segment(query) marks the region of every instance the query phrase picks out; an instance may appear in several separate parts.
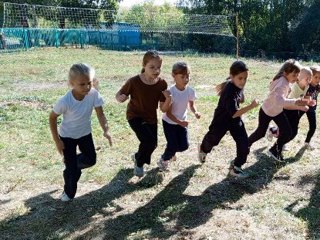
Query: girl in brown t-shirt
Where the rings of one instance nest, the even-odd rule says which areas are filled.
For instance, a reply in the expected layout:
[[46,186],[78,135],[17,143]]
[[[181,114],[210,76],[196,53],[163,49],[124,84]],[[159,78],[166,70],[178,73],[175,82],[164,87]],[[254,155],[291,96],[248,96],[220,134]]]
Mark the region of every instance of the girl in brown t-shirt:
[[157,145],[157,109],[159,104],[162,112],[166,112],[169,108],[171,103],[171,97],[170,93],[167,89],[167,82],[159,77],[161,70],[162,60],[157,51],[146,51],[143,60],[143,67],[141,73],[127,80],[125,83],[117,93],[116,96],[117,101],[121,103],[125,101],[130,97],[126,115],[130,126],[135,133],[140,143],[138,150],[136,153],[132,155],[132,159],[134,162],[134,174],[141,178],[144,174],[143,164],[150,164],[151,156]]

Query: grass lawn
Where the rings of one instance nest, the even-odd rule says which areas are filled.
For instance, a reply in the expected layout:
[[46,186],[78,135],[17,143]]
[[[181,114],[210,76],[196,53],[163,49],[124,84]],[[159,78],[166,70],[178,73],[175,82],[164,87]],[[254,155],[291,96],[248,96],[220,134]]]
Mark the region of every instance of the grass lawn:
[[[171,84],[172,80],[170,72],[172,64],[178,60],[187,61],[191,67],[191,86],[196,90],[198,97],[196,104],[202,116],[199,121],[189,114],[190,149],[177,155],[178,159],[170,164],[170,172],[159,173],[156,163],[166,144],[160,122],[158,147],[154,153],[151,165],[146,167],[147,173],[143,180],[133,183],[133,164],[129,157],[137,150],[138,142],[125,118],[126,104],[118,104],[113,96],[126,79],[140,72],[143,52],[117,52],[94,49],[54,49],[49,48],[0,55],[0,126],[2,130],[0,137],[0,239],[320,239],[320,197],[319,130],[312,139],[317,149],[313,151],[304,150],[303,146],[308,126],[306,117],[301,118],[299,134],[289,145],[290,150],[285,153],[286,163],[277,164],[265,153],[272,144],[264,138],[253,145],[244,168],[250,172],[251,178],[242,181],[227,177],[229,161],[235,157],[236,151],[235,144],[230,135],[226,135],[221,142],[208,156],[205,164],[199,165],[197,158],[197,146],[206,132],[218,100],[212,86],[223,81],[228,75],[229,66],[235,59],[229,56],[215,55],[203,55],[163,54],[162,76]],[[63,188],[62,173],[64,166],[52,140],[48,124],[48,116],[54,102],[68,90],[66,79],[70,65],[79,62],[86,62],[93,66],[100,81],[100,91],[106,102],[104,109],[110,125],[114,146],[110,147],[102,135],[97,118],[93,114],[93,133],[99,159],[95,166],[84,171],[79,183],[76,197],[73,202],[65,203],[58,200]],[[249,78],[245,90],[247,105],[254,97],[262,101],[267,94],[268,84],[281,66],[281,62],[266,61],[253,59],[243,59],[249,67]],[[244,115],[248,135],[256,128],[259,107]]]

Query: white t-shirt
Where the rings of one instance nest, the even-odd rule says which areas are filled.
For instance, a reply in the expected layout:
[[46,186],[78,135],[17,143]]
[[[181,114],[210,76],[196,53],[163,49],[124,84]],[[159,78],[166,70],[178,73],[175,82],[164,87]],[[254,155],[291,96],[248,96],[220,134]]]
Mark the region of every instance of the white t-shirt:
[[63,118],[62,122],[59,128],[59,135],[62,137],[66,137],[76,139],[87,135],[91,133],[91,117],[93,108],[102,106],[104,102],[101,96],[97,90],[93,88],[91,88],[90,92],[85,96],[83,100],[79,101],[75,99],[73,95],[71,90],[69,91],[62,97],[57,101],[53,108],[54,112],[59,115],[62,114]]
[[299,84],[295,82],[291,86],[291,90],[289,94],[288,93],[288,98],[298,98],[303,97],[305,96],[308,89],[308,87],[304,87],[306,88],[304,90],[300,88]]
[[[189,101],[193,101],[196,99],[196,95],[194,90],[188,86],[182,91],[178,89],[177,89],[175,85],[174,85],[169,88],[169,90],[172,96],[172,114],[178,119],[182,120],[186,120],[187,118],[187,113],[188,105]],[[178,124],[169,119],[166,113],[164,113],[162,119],[167,122],[171,124]]]

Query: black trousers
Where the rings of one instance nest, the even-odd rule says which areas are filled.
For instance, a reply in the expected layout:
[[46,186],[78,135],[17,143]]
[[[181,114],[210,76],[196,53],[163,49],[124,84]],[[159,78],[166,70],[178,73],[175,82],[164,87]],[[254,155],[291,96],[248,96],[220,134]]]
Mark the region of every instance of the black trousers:
[[201,144],[200,149],[205,153],[209,153],[215,145],[216,147],[228,130],[236,143],[237,153],[236,159],[235,157],[234,161],[234,166],[241,167],[245,163],[247,159],[247,155],[249,154],[248,139],[247,133],[244,124],[242,120],[233,119],[231,123],[225,122],[216,122],[214,118],[209,126],[209,130],[204,137]]
[[130,126],[135,133],[140,142],[139,146],[138,151],[135,155],[136,162],[138,167],[143,167],[144,164],[150,164],[151,160],[151,156],[154,150],[156,149],[157,145],[157,123],[155,124],[150,124],[146,122],[141,118],[133,118],[128,121]]
[[[306,113],[308,119],[309,125],[309,130],[307,134],[307,136],[305,140],[306,143],[310,143],[311,139],[313,136],[315,132],[317,127],[316,114],[316,109],[309,109]],[[302,112],[301,116],[304,116],[302,115],[306,112]]]
[[[80,178],[81,174],[81,169],[87,168],[93,166],[96,162],[96,154],[91,132],[90,134],[85,136],[78,139],[67,138],[61,137],[60,138],[64,143],[64,150],[63,150],[65,165],[65,169],[63,173],[65,183],[64,188],[65,193],[67,194],[69,198],[74,198],[77,188],[77,183]],[[77,146],[79,146],[80,154],[77,154]]]
[[249,136],[249,148],[255,142],[264,137],[267,131],[270,121],[273,120],[277,125],[279,129],[279,135],[277,140],[273,147],[274,148],[275,148],[281,153],[284,144],[285,144],[291,140],[292,133],[291,126],[291,125],[287,117],[284,112],[282,112],[276,116],[274,117],[269,116],[264,112],[262,108],[260,108],[259,114],[258,125],[257,129]]
[[291,126],[292,133],[290,141],[294,139],[296,136],[298,132],[298,128],[300,119],[303,111],[295,110],[290,110],[284,109],[284,112],[288,119]]
[[164,160],[170,160],[176,153],[177,152],[182,152],[188,149],[189,145],[187,128],[175,124],[171,124],[163,120],[162,122],[163,124],[163,128],[164,132],[167,142],[166,148],[162,156],[163,161]]

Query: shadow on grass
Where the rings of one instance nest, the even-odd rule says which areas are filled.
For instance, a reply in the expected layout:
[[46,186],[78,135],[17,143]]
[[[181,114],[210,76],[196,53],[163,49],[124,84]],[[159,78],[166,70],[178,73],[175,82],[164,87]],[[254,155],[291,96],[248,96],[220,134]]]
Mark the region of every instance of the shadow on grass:
[[254,152],[255,155],[259,155],[259,161],[247,170],[253,173],[252,177],[247,180],[236,180],[231,178],[227,178],[220,182],[208,188],[199,196],[190,196],[183,193],[188,186],[189,182],[198,166],[190,166],[180,175],[171,180],[169,184],[148,203],[142,207],[139,208],[132,213],[119,216],[113,219],[109,219],[104,222],[104,230],[99,233],[94,229],[80,237],[83,239],[92,238],[113,239],[124,239],[131,238],[135,239],[150,238],[165,239],[174,236],[183,238],[193,234],[192,229],[205,223],[211,218],[213,209],[218,208],[229,208],[227,204],[237,201],[242,198],[244,194],[253,194],[261,190],[273,180],[275,174],[284,166],[299,160],[302,156],[304,151],[303,149],[298,152],[295,157],[287,159],[285,163],[275,164],[273,160],[269,157],[262,153],[265,148],[261,148]]
[[86,231],[95,216],[111,216],[121,210],[120,206],[114,204],[113,200],[121,197],[127,194],[154,186],[156,182],[157,169],[149,171],[147,175],[143,178],[139,184],[135,186],[128,184],[128,180],[132,177],[132,169],[122,169],[117,174],[106,186],[74,199],[73,201],[65,203],[53,198],[51,194],[58,190],[47,192],[31,198],[25,202],[26,213],[20,216],[12,216],[0,222],[0,233],[1,239],[63,239],[69,236],[75,232],[79,232]]
[[135,211],[129,214],[121,215],[114,219],[105,220],[103,231],[100,231],[100,235],[95,229],[81,236],[81,239],[89,239],[93,238],[102,239],[125,239],[130,236],[136,239],[145,239],[146,235],[152,239],[155,238],[164,239],[180,232],[179,226],[173,229],[169,227],[167,228],[171,221],[175,221],[176,218],[179,212],[188,202],[189,196],[183,194],[183,193],[189,185],[189,182],[193,175],[196,169],[200,167],[200,165],[192,165],[184,170],[183,173],[172,179],[161,192],[156,195],[152,200],[145,205],[136,209]]
[[[241,199],[246,194],[254,194],[263,189],[274,179],[274,175],[283,167],[288,164],[294,163],[300,159],[306,149],[301,149],[294,157],[286,159],[286,162],[282,163],[275,163],[270,157],[263,153],[266,148],[261,148],[253,152],[257,157],[258,161],[253,165],[246,169],[252,176],[248,179],[243,180],[232,178],[226,178],[220,182],[209,187],[200,196],[189,198],[188,204],[180,214],[177,221],[177,225],[192,229],[206,223],[212,216],[212,211],[217,208],[230,209],[230,203],[234,203]],[[193,216],[200,216],[196,218]]]
[[[259,160],[247,169],[252,175],[250,179],[244,180],[236,180],[232,178],[227,178],[209,187],[199,196],[191,196],[184,193],[190,181],[199,165],[193,165],[187,168],[179,175],[171,180],[164,189],[146,204],[127,214],[117,215],[123,209],[113,201],[124,195],[153,186],[157,183],[157,169],[153,169],[137,186],[126,184],[131,176],[131,169],[121,170],[109,184],[102,188],[75,199],[72,203],[65,204],[52,198],[49,193],[42,194],[26,201],[26,206],[30,209],[29,213],[13,220],[0,222],[0,233],[3,239],[16,239],[17,234],[23,239],[59,239],[64,238],[85,239],[122,239],[131,238],[135,239],[148,238],[166,239],[172,236],[185,238],[192,234],[191,230],[205,223],[212,217],[212,210],[218,208],[230,209],[229,203],[235,203],[246,194],[254,194],[263,189],[273,180],[276,173],[284,166],[298,161],[302,156],[305,149],[300,150],[295,157],[287,159],[285,163],[275,164],[273,160],[263,153],[264,147],[253,152]],[[134,205],[138,198],[134,198],[132,204]],[[309,217],[307,213],[305,218]]]
[[[300,185],[314,184],[314,188],[312,190],[308,205],[302,208],[299,207],[300,201],[305,201],[305,199],[297,200],[291,204],[286,208],[287,211],[293,214],[293,215],[306,221],[308,228],[308,234],[307,239],[320,239],[320,170],[317,174],[313,175],[307,175],[302,177],[300,181]],[[299,209],[295,211],[295,207],[298,207]]]

